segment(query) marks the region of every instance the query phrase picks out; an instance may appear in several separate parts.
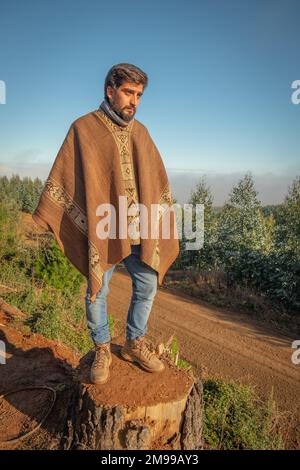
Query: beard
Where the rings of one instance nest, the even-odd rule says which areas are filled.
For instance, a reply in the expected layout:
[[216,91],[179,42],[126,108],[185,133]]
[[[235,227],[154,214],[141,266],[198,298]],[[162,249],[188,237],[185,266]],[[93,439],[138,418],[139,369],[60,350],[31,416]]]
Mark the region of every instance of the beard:
[[115,113],[125,121],[128,122],[130,122],[133,118],[136,112],[136,109],[133,109],[133,112],[131,113],[127,113],[126,110],[127,107],[123,108],[120,107],[114,100],[110,101],[110,106]]

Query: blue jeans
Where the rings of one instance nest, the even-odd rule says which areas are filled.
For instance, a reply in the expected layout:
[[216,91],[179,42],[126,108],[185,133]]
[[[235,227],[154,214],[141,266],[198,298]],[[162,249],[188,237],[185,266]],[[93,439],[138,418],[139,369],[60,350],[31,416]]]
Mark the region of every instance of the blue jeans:
[[[157,272],[147,265],[140,261],[140,245],[131,245],[131,255],[123,259],[123,262],[132,279],[132,295],[127,317],[126,338],[131,340],[146,334],[147,330],[147,324],[152,306],[157,290],[157,284],[158,276]],[[87,325],[93,341],[95,345],[111,341],[107,311],[107,296],[109,292],[109,283],[116,265],[113,265],[110,269],[103,274],[102,286],[98,292],[95,301],[92,303],[90,299],[90,287],[88,281],[85,299],[87,321]]]

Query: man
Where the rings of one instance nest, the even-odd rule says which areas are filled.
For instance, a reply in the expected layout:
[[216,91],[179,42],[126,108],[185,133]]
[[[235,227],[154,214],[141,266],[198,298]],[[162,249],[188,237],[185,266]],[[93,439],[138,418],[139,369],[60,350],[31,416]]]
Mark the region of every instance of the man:
[[[157,290],[157,283],[162,284],[164,274],[179,254],[179,246],[171,194],[165,169],[158,151],[146,128],[134,118],[139,102],[148,82],[147,74],[134,65],[124,63],[113,66],[106,76],[104,88],[104,99],[98,110],[81,117],[73,123],[57,156],[46,183],[45,188],[33,217],[37,223],[52,230],[62,250],[70,260],[87,278],[87,289],[85,299],[87,323],[95,348],[95,358],[91,368],[91,381],[96,384],[105,384],[109,377],[109,369],[112,362],[109,327],[107,313],[107,298],[111,276],[118,262],[123,262],[132,279],[132,296],[127,316],[126,341],[120,353],[125,360],[134,362],[148,372],[162,372],[165,365],[149,347],[145,338],[149,316]],[[159,206],[157,217],[159,230],[154,238],[146,230],[153,227],[152,206]],[[123,232],[122,219],[122,196],[126,198],[126,237]],[[164,238],[161,232],[162,222],[167,215],[170,230],[169,236]],[[98,221],[98,216],[102,216],[109,210],[108,233],[103,230],[105,219]],[[119,217],[119,234],[114,233],[113,224],[115,212]]]

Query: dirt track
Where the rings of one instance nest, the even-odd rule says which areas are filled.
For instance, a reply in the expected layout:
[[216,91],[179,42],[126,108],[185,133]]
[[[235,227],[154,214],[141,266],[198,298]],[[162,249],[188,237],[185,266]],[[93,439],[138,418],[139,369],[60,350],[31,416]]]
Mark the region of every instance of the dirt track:
[[[160,287],[154,303],[149,322],[149,335],[156,340],[160,339],[165,340],[173,333],[177,337],[180,348],[181,356],[193,365],[195,371],[211,376],[224,378],[255,385],[260,396],[267,397],[273,389],[275,398],[281,410],[293,412],[295,417],[300,416],[300,365],[294,365],[291,360],[292,350],[291,345],[294,338],[281,335],[276,331],[261,325],[249,318],[235,313],[222,311],[212,307],[206,306],[193,297]],[[119,325],[124,332],[131,290],[131,281],[125,270],[121,268],[114,272],[110,284],[110,292],[108,302],[108,311],[119,321]]]

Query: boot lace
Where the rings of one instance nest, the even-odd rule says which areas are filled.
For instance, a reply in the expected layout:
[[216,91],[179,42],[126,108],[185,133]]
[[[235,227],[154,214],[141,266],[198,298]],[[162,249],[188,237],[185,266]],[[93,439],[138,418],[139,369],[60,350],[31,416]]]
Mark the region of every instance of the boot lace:
[[105,363],[105,361],[109,359],[109,357],[110,353],[108,348],[107,347],[103,347],[99,346],[101,347],[97,347],[96,352],[94,363],[94,366],[97,367],[103,367]]
[[142,337],[136,340],[136,346],[141,352],[147,360],[151,360],[152,357],[156,355],[155,354],[150,348],[145,339],[145,338]]

